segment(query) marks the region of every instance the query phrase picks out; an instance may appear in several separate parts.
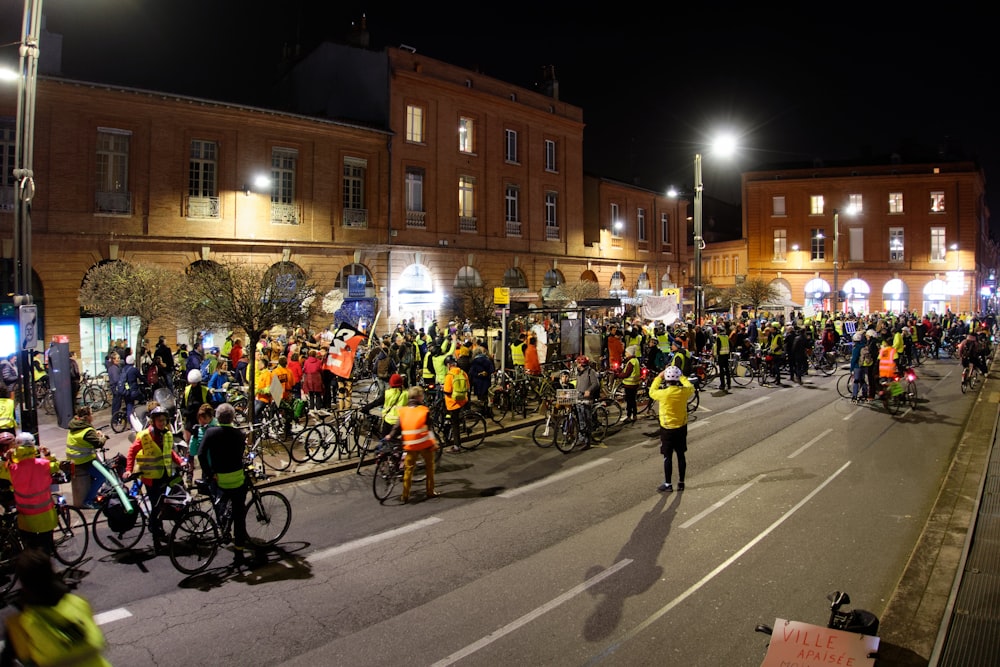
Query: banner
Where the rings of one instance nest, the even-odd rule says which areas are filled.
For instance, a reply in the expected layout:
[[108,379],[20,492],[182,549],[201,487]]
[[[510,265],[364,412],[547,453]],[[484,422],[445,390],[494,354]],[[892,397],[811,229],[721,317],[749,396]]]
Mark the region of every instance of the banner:
[[335,375],[346,379],[351,377],[356,352],[359,346],[364,343],[365,337],[355,328],[347,323],[341,323],[335,332],[330,347],[328,356],[325,362],[325,368]]

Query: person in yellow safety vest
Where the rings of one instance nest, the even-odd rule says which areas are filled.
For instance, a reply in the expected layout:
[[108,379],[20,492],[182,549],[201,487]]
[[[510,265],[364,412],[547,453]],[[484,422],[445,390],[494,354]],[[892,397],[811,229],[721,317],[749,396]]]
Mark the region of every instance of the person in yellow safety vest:
[[408,395],[404,383],[404,377],[397,373],[390,376],[388,388],[374,400],[361,408],[361,413],[368,413],[372,408],[382,406],[381,416],[382,420],[379,436],[384,438],[399,422],[398,410],[408,403]]
[[34,436],[24,431],[15,437],[15,450],[8,450],[6,467],[13,491],[17,510],[17,523],[24,545],[29,548],[38,548],[51,555],[54,551],[53,531],[58,523],[51,491],[52,474],[58,471],[58,465],[54,457],[50,457],[47,449],[37,450]]
[[433,366],[435,374],[435,384],[440,387],[444,384],[448,370],[446,359],[451,356],[450,352],[454,350],[458,343],[457,334],[452,334],[450,338],[441,349],[441,353],[433,356]]
[[15,434],[17,430],[16,411],[16,401],[11,397],[9,388],[4,385],[0,385],[0,432],[7,432]]
[[424,384],[431,387],[442,384],[444,380],[444,376],[447,371],[444,365],[444,360],[449,354],[452,349],[457,336],[452,335],[451,338],[445,339],[442,345],[429,345],[425,355],[422,367],[422,377]]
[[625,348],[625,356],[620,374],[624,391],[626,404],[626,423],[634,423],[637,419],[637,395],[641,379],[641,370],[640,363],[637,357],[638,350],[636,346],[631,345]]
[[720,388],[724,391],[728,392],[731,388],[732,378],[730,364],[730,325],[726,323],[719,327],[719,332],[716,337],[715,346],[715,352],[719,374]]
[[895,357],[894,357],[898,370],[902,373],[902,362],[905,357],[904,353],[905,349],[905,339],[908,334],[908,331],[906,327],[899,327],[898,324],[893,333],[892,347],[895,349]]
[[233,535],[236,564],[242,560],[249,545],[246,526],[246,498],[248,490],[243,465],[246,442],[246,435],[238,429],[234,428],[235,409],[230,403],[223,403],[215,409],[215,415],[218,425],[210,427],[206,430],[201,445],[204,451],[204,472],[205,478],[214,480],[220,490],[222,498],[231,502],[233,523]]
[[166,538],[162,523],[161,511],[162,499],[172,475],[174,465],[183,467],[183,461],[177,453],[173,451],[173,436],[168,427],[168,412],[161,406],[157,405],[148,414],[151,425],[139,433],[127,452],[126,467],[126,476],[131,476],[136,465],[152,507],[149,519],[150,530],[154,538],[154,547],[158,552],[166,545]]
[[525,341],[525,335],[521,333],[516,341],[510,345],[511,359],[514,370],[520,369],[523,370],[525,365],[525,348],[527,344]]
[[255,354],[255,362],[256,366],[255,370],[254,393],[254,421],[259,423],[266,408],[272,401],[271,392],[272,374],[267,361],[265,361],[264,356],[260,351]]
[[424,404],[424,390],[420,387],[411,387],[408,391],[408,405],[399,408],[399,423],[388,437],[401,436],[405,453],[403,483],[401,502],[405,504],[409,499],[412,477],[418,455],[424,459],[426,475],[426,497],[430,499],[438,496],[434,490],[434,473],[435,451],[440,447],[428,424],[429,409]]
[[[457,427],[462,417],[462,410],[468,402],[471,389],[469,377],[459,366],[455,357],[449,355],[445,360],[447,371],[442,387],[446,412],[446,419],[451,427],[449,432],[453,452],[457,453],[461,451],[461,429]],[[462,389],[464,382],[464,396]]]
[[66,445],[66,455],[76,468],[85,470],[92,481],[86,495],[82,500],[80,506],[85,508],[96,509],[94,504],[105,477],[93,464],[96,458],[96,451],[103,446],[108,438],[102,432],[95,429],[93,425],[92,409],[88,406],[79,406],[76,411],[74,418],[69,421]]
[[5,621],[6,640],[0,662],[5,665],[14,663],[39,666],[62,665],[77,667],[110,667],[110,663],[101,656],[105,646],[105,639],[94,619],[90,604],[84,598],[70,593],[67,585],[55,573],[49,556],[36,549],[30,549],[20,553],[15,562],[15,572],[21,586],[18,607],[20,611],[9,616]]

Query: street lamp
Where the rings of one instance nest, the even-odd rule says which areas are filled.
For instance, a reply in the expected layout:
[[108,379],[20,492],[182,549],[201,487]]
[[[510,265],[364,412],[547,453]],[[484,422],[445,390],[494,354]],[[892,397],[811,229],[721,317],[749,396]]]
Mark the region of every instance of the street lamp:
[[[703,198],[702,165],[702,155],[697,153],[694,160],[694,231],[694,273],[695,307],[694,318],[696,326],[700,324],[704,308],[704,287],[702,283],[702,252],[705,247],[705,243],[703,239]],[[735,139],[729,135],[717,139],[713,144],[714,151],[719,154],[728,155],[732,153],[735,148]]]
[[42,0],[25,0],[17,82],[18,89],[14,167],[13,171],[15,200],[13,231],[14,283],[14,300],[19,308],[18,348],[19,352],[19,370],[21,377],[21,430],[37,434],[37,417],[33,386],[32,360],[30,351],[37,343],[37,312],[31,296],[31,228],[30,209],[35,190],[33,175],[33,152],[37,65],[39,50],[39,37],[42,18]]
[[[833,284],[834,294],[833,307],[834,313],[840,312],[839,305],[840,292],[838,279],[839,261],[839,218],[840,210],[834,207],[833,212],[834,231],[833,252]],[[845,213],[853,215],[855,210],[853,205],[847,207]]]

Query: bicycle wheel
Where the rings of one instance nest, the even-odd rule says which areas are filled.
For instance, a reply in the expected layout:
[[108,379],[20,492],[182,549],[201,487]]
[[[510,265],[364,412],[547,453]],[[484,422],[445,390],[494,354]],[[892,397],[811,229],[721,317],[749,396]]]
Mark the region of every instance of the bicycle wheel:
[[169,558],[174,567],[182,573],[192,575],[204,571],[211,563],[217,554],[220,544],[220,536],[218,526],[209,513],[199,510],[188,510],[175,524],[169,538]]
[[132,499],[133,511],[137,513],[134,524],[130,527],[123,530],[117,530],[108,525],[108,521],[104,507],[98,509],[93,518],[92,531],[96,544],[106,551],[113,553],[125,551],[133,548],[140,540],[145,533],[147,520],[145,514],[136,506],[136,502]]
[[842,398],[851,399],[854,384],[853,373],[849,372],[841,375],[837,381],[837,389],[838,393]]
[[369,426],[366,431],[357,444],[357,450],[359,458],[358,465],[356,471],[359,475],[362,466],[367,456],[371,454],[378,447],[380,440],[377,434],[372,431]]
[[[618,400],[609,398],[610,399],[604,399],[601,403],[607,415],[607,426],[610,428],[620,423],[624,412],[622,405]],[[647,403],[648,401],[648,394],[647,396]],[[637,405],[638,403],[638,396],[637,398]]]
[[378,457],[376,464],[373,479],[373,492],[377,501],[384,502],[392,492],[399,476],[400,471],[401,453],[394,452]]
[[286,444],[272,434],[262,434],[256,439],[255,446],[259,447],[260,456],[265,466],[276,471],[286,471],[290,466],[292,461],[290,452]]
[[89,407],[95,412],[102,410],[105,406],[107,402],[106,396],[104,390],[98,386],[87,386],[83,391],[82,396],[83,404]]
[[603,405],[597,405],[593,412],[593,420],[592,424],[591,437],[594,442],[602,442],[607,434],[609,423],[609,413]]
[[536,424],[532,432],[532,438],[535,444],[541,448],[546,448],[550,447],[554,444],[556,431],[556,418],[550,415],[544,420]]
[[[566,414],[561,417],[555,428],[555,438],[554,443],[559,451],[565,453],[569,453],[575,448],[578,437],[578,424],[575,412],[567,412]],[[575,406],[569,409],[575,411]]]
[[314,426],[303,429],[295,435],[289,447],[289,453],[292,461],[296,463],[304,463],[308,461],[310,457],[306,450],[306,440]]
[[754,372],[747,361],[741,360],[731,366],[731,376],[733,383],[734,383],[740,386],[746,386],[754,379]]
[[460,424],[460,447],[465,450],[472,450],[480,446],[486,437],[487,427],[485,418],[480,414],[469,411],[463,411],[463,415]]
[[13,588],[17,581],[15,566],[16,559],[23,549],[16,531],[16,525],[12,523],[3,528],[3,534],[0,538],[0,595],[5,595]]
[[289,501],[284,495],[276,491],[264,491],[259,493],[253,490],[246,508],[246,526],[248,538],[253,545],[262,546],[270,546],[276,544],[286,533],[290,525],[292,509]]
[[510,409],[510,401],[509,392],[495,387],[491,387],[488,392],[492,413],[491,419],[496,423],[499,424],[505,419]]
[[64,565],[73,566],[81,562],[86,554],[89,543],[89,526],[82,512],[75,507],[64,505],[56,505],[57,525],[53,532],[55,558]]
[[700,404],[700,391],[696,389],[692,395],[687,402],[687,409],[688,413],[692,413],[696,411]]
[[647,386],[640,386],[636,396],[637,415],[642,415],[648,412],[656,402],[651,399],[649,395]]
[[822,354],[816,358],[813,367],[819,372],[825,376],[829,376],[832,375],[835,369],[835,365],[832,359],[826,354]]
[[125,431],[129,424],[128,423],[124,409],[122,409],[112,415],[110,425],[113,432],[119,434]]
[[339,434],[332,424],[324,423],[318,423],[301,434],[305,436],[304,441],[305,451],[309,459],[319,463],[326,462],[338,449]]
[[918,397],[916,384],[912,380],[907,382],[905,397],[906,396],[908,402],[912,408],[916,409]]

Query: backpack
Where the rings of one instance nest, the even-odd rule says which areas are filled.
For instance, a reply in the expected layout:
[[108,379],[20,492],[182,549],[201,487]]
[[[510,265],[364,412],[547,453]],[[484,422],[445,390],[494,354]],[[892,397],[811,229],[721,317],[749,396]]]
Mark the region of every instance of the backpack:
[[865,367],[871,366],[874,362],[870,349],[867,345],[863,345],[859,357],[859,362],[860,366]]
[[388,380],[389,378],[395,371],[394,365],[391,359],[388,355],[383,354],[376,362],[376,375],[379,379]]
[[452,380],[452,392],[451,396],[452,400],[460,403],[466,401],[468,398],[468,378],[464,371],[453,375]]

